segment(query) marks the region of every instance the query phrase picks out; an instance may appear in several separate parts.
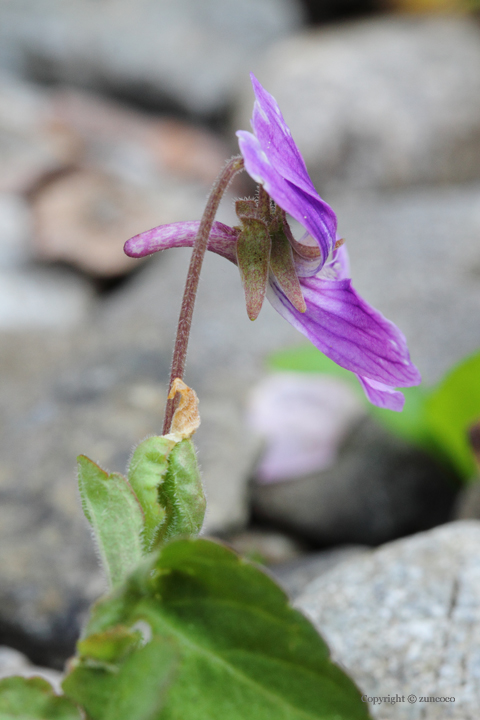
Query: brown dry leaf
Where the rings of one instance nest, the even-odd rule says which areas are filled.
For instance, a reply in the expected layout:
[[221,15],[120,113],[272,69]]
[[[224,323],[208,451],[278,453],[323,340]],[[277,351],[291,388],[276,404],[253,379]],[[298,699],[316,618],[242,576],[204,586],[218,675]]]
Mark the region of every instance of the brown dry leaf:
[[198,410],[198,398],[194,390],[190,388],[179,378],[175,378],[172,384],[168,399],[173,399],[177,393],[181,394],[178,406],[174,414],[169,435],[175,435],[183,439],[191,437],[196,431],[200,424],[200,418]]

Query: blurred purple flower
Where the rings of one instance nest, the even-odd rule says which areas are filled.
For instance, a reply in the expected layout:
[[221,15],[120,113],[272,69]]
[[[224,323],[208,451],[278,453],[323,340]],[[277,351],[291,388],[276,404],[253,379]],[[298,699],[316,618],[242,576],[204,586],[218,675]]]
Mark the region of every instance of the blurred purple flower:
[[[256,98],[252,120],[253,134],[245,131],[237,132],[246,170],[275,204],[263,209],[261,197],[254,201],[240,201],[242,208],[238,215],[251,234],[259,224],[275,239],[279,232],[286,240],[292,263],[290,268],[286,259],[283,266],[274,265],[273,254],[269,266],[267,297],[276,310],[326,355],[340,365],[356,374],[369,400],[375,405],[399,411],[403,408],[404,396],[394,388],[416,385],[421,382],[420,373],[410,360],[405,338],[399,329],[358,295],[351,285],[347,250],[336,238],[336,215],[316,192],[301,156],[275,100],[251,75]],[[173,247],[193,246],[199,222],[180,222],[158,227],[131,238],[125,245],[126,254],[133,257],[142,257],[157,251]],[[232,228],[215,221],[209,239],[208,248],[238,265],[237,244],[242,227]],[[290,214],[306,229],[301,241],[294,240],[284,213]]]

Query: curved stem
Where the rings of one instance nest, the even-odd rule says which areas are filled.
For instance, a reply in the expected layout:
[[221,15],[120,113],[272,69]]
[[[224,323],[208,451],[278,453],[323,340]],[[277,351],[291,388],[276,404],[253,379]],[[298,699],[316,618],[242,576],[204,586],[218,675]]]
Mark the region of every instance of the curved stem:
[[[193,248],[182,303],[175,342],[169,387],[169,392],[175,378],[183,379],[190,331],[195,301],[203,259],[208,245],[208,240],[218,207],[222,197],[234,176],[243,169],[244,164],[242,156],[237,156],[228,161],[215,182],[209,197],[198,231]],[[163,431],[163,435],[169,432],[176,404],[175,398],[167,400]]]

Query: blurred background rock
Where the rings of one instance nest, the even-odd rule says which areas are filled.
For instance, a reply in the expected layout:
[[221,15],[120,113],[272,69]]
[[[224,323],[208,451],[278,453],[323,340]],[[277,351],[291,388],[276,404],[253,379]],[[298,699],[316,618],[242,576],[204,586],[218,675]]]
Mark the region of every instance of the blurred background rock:
[[[190,251],[180,250],[140,262],[123,256],[124,240],[156,224],[200,218],[208,190],[227,156],[238,151],[234,130],[249,127],[253,97],[247,76],[251,69],[278,101],[319,190],[338,212],[340,233],[347,238],[356,289],[406,333],[413,358],[427,382],[435,382],[451,364],[480,346],[480,30],[476,16],[461,4],[368,0],[69,0],[0,0],[0,642],[25,652],[36,663],[59,667],[71,652],[88,604],[103,590],[103,581],[76,493],[75,456],[83,452],[112,471],[123,471],[134,443],[160,431],[173,339]],[[449,520],[457,490],[447,469],[392,438],[353,407],[335,426],[335,457],[329,467],[295,468],[281,483],[255,484],[265,436],[247,420],[252,388],[265,377],[264,360],[271,351],[300,342],[302,338],[267,305],[253,326],[246,315],[238,272],[219,257],[206,258],[195,315],[186,380],[200,395],[202,424],[196,440],[209,501],[206,532],[220,534],[241,551],[281,566],[282,581],[290,588],[284,563],[292,563],[292,578],[304,577],[304,553],[312,547],[375,545]],[[252,191],[247,178],[239,178],[218,217],[233,224],[232,198]],[[325,438],[325,426],[318,420],[318,442]],[[328,555],[328,567],[343,554]]]

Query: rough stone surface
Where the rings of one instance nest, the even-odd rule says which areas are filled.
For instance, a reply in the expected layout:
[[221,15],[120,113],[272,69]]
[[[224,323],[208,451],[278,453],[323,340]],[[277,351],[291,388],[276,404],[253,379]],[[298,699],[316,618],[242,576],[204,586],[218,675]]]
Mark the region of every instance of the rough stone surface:
[[246,0],[240,3],[230,0],[114,0],[93,4],[88,0],[71,0],[67,3],[56,0],[3,0],[0,4],[0,62],[10,68],[40,78],[97,87],[106,87],[160,104],[174,103],[192,112],[211,113],[224,108],[231,98],[233,84],[238,74],[249,70],[251,62],[273,42],[299,26],[302,16],[300,5],[296,0]]
[[53,268],[30,267],[28,265],[0,271],[0,330],[27,331],[44,328],[56,328],[61,330],[74,327],[86,319],[92,294],[90,285],[83,279],[73,274]]
[[[0,265],[18,266],[35,258],[42,261],[68,263],[97,278],[119,277],[137,267],[139,263],[125,256],[121,240],[156,225],[201,216],[206,193],[229,154],[224,143],[212,133],[184,121],[139,112],[91,94],[71,90],[46,89],[0,75],[0,155],[2,159],[0,175]],[[28,304],[11,294],[12,283],[4,283],[2,300],[7,307],[15,305],[21,318],[28,313]],[[33,292],[31,274],[14,281],[20,284],[20,298],[29,298]],[[16,316],[14,312],[10,325],[15,325]],[[41,311],[47,319],[53,314]]]
[[2,73],[0,77],[0,192],[28,192],[46,174],[60,171],[77,159],[78,146],[77,137],[64,126],[52,122],[52,117],[49,96],[44,90]]
[[20,195],[12,193],[0,193],[0,268],[10,269],[30,259],[29,245],[32,229],[31,211],[25,199]]
[[[405,701],[394,705],[387,703],[371,706],[372,715],[380,720],[441,720],[448,718],[456,720],[477,720],[480,703],[480,612],[480,522],[465,520],[383,546],[370,554],[356,557],[314,580],[296,602],[296,606],[310,617],[331,648],[334,660],[340,663],[368,696],[404,696]],[[455,703],[437,702],[427,704],[419,701],[422,696],[455,697]],[[406,701],[411,693],[419,699],[414,704]]]
[[453,479],[436,463],[422,452],[389,434],[370,420],[363,420],[348,436],[340,448],[337,462],[330,468],[317,473],[273,484],[252,485],[252,501],[255,517],[284,528],[320,545],[332,545],[350,543],[374,545],[446,522],[450,517],[455,494]]
[[43,678],[49,682],[53,686],[57,693],[61,693],[61,682],[63,678],[61,673],[50,668],[39,667],[31,664],[27,657],[21,653],[9,647],[0,645],[0,679],[14,675],[29,678],[34,676]]
[[36,256],[42,260],[63,261],[75,266],[95,277],[105,278],[119,276],[131,271],[140,264],[124,254],[121,238],[128,238],[154,226],[182,219],[182,214],[193,212],[201,213],[204,200],[204,187],[192,189],[172,180],[145,184],[129,182],[114,174],[91,169],[72,172],[49,183],[36,194],[33,205],[33,210],[36,226],[34,248]]
[[[252,66],[261,82],[277,100],[303,154],[312,177],[319,189],[341,188],[394,187],[416,183],[462,181],[480,178],[480,27],[470,18],[436,17],[393,17],[389,16],[300,34],[276,44],[261,61]],[[248,129],[252,105],[252,92],[247,79],[243,78],[244,91],[234,126]]]
[[280,566],[291,562],[305,553],[305,546],[297,540],[285,534],[268,529],[251,527],[236,533],[226,535],[222,539],[238,553],[266,565]]
[[190,182],[195,179],[210,187],[229,154],[225,144],[216,134],[175,117],[141,112],[96,94],[78,91],[71,88],[53,89],[49,94],[52,123],[66,128],[81,139],[84,163],[115,172],[125,179],[151,181],[158,180],[158,175]]
[[480,520],[480,480],[478,476],[474,482],[461,490],[458,494],[454,509],[453,518],[457,520],[475,519]]
[[273,565],[269,568],[270,572],[292,599],[300,596],[311,582],[338,565],[346,561],[369,552],[362,546],[348,545],[320,552],[304,554],[295,558]]

